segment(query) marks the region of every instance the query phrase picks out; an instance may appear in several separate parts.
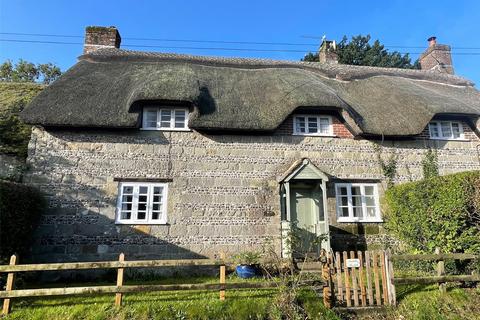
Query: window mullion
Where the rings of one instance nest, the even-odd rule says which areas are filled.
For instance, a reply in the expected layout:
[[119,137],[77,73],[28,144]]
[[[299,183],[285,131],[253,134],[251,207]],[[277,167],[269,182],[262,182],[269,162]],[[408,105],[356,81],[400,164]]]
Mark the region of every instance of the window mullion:
[[133,221],[137,221],[138,219],[138,211],[139,185],[134,185],[133,188],[132,210],[131,218]]
[[349,217],[350,219],[354,219],[353,210],[353,202],[351,190],[352,185],[351,184],[347,184],[349,185],[346,185],[347,191],[348,203],[348,207]]
[[153,191],[153,186],[151,185],[148,186],[147,199],[147,211],[146,213],[147,223],[151,223],[152,213],[152,203],[153,195],[152,197]]
[[170,125],[170,129],[173,129],[174,128],[175,118],[175,109],[172,109],[171,112]]
[[365,185],[361,185],[361,192],[362,210],[362,220],[366,220],[367,218],[366,200],[365,189]]

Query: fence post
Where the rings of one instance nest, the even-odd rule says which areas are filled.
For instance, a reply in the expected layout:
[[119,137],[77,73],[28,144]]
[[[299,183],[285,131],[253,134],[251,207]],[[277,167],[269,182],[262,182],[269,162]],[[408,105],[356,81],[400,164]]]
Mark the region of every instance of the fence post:
[[223,252],[221,252],[220,257],[221,261],[220,268],[220,292],[219,297],[221,301],[225,300],[225,292],[226,274],[225,257],[225,253]]
[[[119,288],[120,290],[123,285],[124,272],[124,268],[122,266],[120,269],[120,266],[117,270],[117,281],[116,286],[117,284],[117,291]],[[121,292],[117,292],[115,296],[115,305],[117,306],[121,306],[122,302],[122,294]],[[125,257],[124,253],[120,253],[119,258],[119,262],[123,262],[125,261]]]
[[389,287],[389,304],[395,306],[396,304],[396,291],[394,281],[394,272],[393,263],[391,259],[391,252],[389,248],[386,252],[386,260],[387,268],[386,270],[388,275],[387,279]]
[[[15,272],[11,272],[7,274],[6,291],[10,291],[13,290],[13,286],[15,277]],[[3,302],[3,314],[6,315],[10,312],[11,306],[11,302],[10,298],[5,298]],[[17,264],[17,254],[16,256],[15,254],[11,256],[9,264],[13,266]]]
[[[445,264],[444,260],[438,260],[437,265],[437,275],[440,276],[444,276],[445,274]],[[446,283],[441,282],[440,284],[439,282],[439,289],[441,293],[445,293],[446,291]],[[437,247],[435,250],[435,254],[440,254],[440,249]]]

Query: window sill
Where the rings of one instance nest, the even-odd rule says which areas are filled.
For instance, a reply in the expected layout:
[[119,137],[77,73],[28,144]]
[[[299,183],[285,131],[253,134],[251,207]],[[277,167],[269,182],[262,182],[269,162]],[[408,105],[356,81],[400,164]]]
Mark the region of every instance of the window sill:
[[336,135],[332,134],[312,134],[298,133],[294,133],[291,135],[298,136],[305,136],[322,137],[337,137]]
[[191,132],[192,130],[188,128],[184,129],[178,128],[140,128],[141,131],[166,131],[183,132]]
[[151,222],[131,221],[117,221],[116,220],[115,225],[128,225],[132,226],[139,225],[167,225],[169,224],[165,221]]
[[472,140],[469,139],[461,138],[457,139],[441,138],[436,138],[430,137],[430,140],[448,141],[456,141],[467,142]]
[[381,219],[362,220],[354,219],[341,219],[337,218],[337,223],[381,223],[385,222]]

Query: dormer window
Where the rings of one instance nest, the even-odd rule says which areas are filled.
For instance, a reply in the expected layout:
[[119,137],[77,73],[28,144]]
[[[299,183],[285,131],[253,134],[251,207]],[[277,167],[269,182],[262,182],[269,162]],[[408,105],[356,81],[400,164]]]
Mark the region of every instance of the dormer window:
[[143,114],[142,129],[147,130],[181,131],[185,131],[189,130],[188,125],[188,108],[170,107],[145,107],[143,110]]
[[293,127],[294,125],[293,131],[295,135],[301,135],[324,136],[333,136],[333,132],[332,119],[330,116],[314,115],[294,115]]
[[430,139],[447,140],[465,140],[462,123],[457,121],[431,121],[429,124]]

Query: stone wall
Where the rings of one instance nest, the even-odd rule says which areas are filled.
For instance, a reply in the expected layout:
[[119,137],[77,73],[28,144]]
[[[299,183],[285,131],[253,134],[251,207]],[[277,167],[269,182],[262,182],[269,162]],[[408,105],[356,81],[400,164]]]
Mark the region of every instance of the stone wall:
[[[374,141],[336,138],[283,135],[212,135],[196,132],[77,130],[48,130],[38,127],[33,129],[28,158],[29,169],[23,181],[37,186],[47,194],[49,207],[36,234],[31,260],[38,262],[107,259],[116,259],[119,252],[125,252],[128,259],[155,258],[179,258],[213,256],[222,251],[233,253],[261,246],[272,239],[276,248],[280,252],[280,202],[278,178],[298,159],[306,157],[333,179],[382,181],[383,177],[377,161],[378,144],[382,145],[382,156],[387,157],[392,153],[398,153],[399,165],[397,183],[422,178],[421,163],[427,146],[438,148],[440,174],[480,169],[477,151],[478,141],[437,141],[421,140],[399,141]],[[115,225],[115,211],[118,183],[115,179],[136,178],[169,178],[168,225]],[[367,245],[384,242],[381,225],[352,225],[336,223],[335,200],[330,182],[328,196],[328,211],[336,236],[331,240],[334,245],[342,246],[354,236]]]

